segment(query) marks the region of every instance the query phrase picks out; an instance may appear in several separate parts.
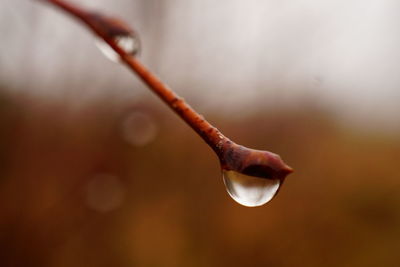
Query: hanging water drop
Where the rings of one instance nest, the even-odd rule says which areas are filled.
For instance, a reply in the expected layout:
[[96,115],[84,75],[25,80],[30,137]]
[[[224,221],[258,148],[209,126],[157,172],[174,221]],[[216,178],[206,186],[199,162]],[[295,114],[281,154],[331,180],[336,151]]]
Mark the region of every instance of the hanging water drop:
[[245,206],[252,207],[260,206],[270,201],[276,194],[279,188],[281,183],[281,179],[269,179],[246,175],[235,171],[227,170],[223,170],[223,180],[226,187],[228,193],[234,200],[240,204]]
[[[136,35],[132,34],[125,34],[123,35],[116,35],[114,38],[115,43],[123,50],[128,54],[134,56],[138,54],[140,50],[140,43],[139,39]],[[96,39],[95,42],[96,45],[103,54],[109,59],[114,62],[120,62],[120,57],[104,40],[100,39]]]

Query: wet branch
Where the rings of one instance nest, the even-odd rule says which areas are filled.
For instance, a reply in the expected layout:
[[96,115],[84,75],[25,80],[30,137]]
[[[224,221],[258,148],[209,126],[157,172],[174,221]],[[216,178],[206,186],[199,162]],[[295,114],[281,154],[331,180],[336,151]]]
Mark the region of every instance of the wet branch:
[[40,0],[39,1],[46,2],[60,8],[70,15],[84,24],[88,28],[98,37],[102,39],[118,54],[122,62],[139,77],[157,95],[194,130],[198,133],[209,146],[215,151],[221,162],[221,167],[225,170],[232,170],[251,176],[268,179],[278,179],[282,182],[288,174],[293,170],[283,162],[279,156],[271,152],[251,149],[245,147],[234,143],[222,134],[218,129],[214,127],[192,108],[184,100],[175,93],[148,69],[133,55],[127,52],[116,43],[115,36],[123,34],[137,34],[128,25],[119,19],[107,16],[100,13],[91,11],[74,4],[61,0]]

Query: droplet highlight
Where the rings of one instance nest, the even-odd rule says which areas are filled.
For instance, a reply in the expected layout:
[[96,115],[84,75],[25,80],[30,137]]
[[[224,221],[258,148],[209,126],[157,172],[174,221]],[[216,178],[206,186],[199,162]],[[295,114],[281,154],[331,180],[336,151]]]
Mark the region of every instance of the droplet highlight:
[[109,212],[115,210],[121,206],[124,201],[125,193],[124,186],[121,180],[117,177],[113,175],[109,174],[98,174],[90,178],[86,186],[85,202],[87,207],[98,212],[104,213]]
[[152,116],[144,112],[138,111],[134,111],[127,115],[122,122],[122,126],[121,133],[123,139],[129,144],[133,146],[139,147],[144,146],[149,144],[156,138],[158,130],[157,124],[155,122]]
[[253,207],[260,206],[268,202],[273,199],[277,192],[280,186],[281,182],[279,179],[269,179],[256,177],[243,174],[233,171],[227,170],[223,170],[223,180],[227,191],[232,198],[238,203],[245,206],[249,207]]
[[[128,54],[134,56],[138,54],[140,50],[140,42],[137,36],[128,34],[126,35],[118,35],[114,37],[114,40],[117,45]],[[96,38],[95,43],[96,45],[102,53],[110,60],[114,62],[119,63],[120,61],[120,57],[104,40]]]

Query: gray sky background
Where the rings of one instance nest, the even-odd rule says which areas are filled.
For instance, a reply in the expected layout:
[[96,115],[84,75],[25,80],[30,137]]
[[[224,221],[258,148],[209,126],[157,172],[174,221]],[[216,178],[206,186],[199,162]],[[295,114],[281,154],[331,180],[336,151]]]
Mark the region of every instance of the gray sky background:
[[[400,2],[396,0],[237,0],[108,0],[83,0],[75,2],[120,16],[136,28],[140,34],[143,45],[141,59],[182,96],[194,101],[198,109],[231,113],[237,109],[242,114],[256,106],[270,107],[299,105],[305,101],[319,103],[333,111],[344,122],[372,129],[400,129],[400,77],[399,72],[400,58],[398,50],[400,46]],[[119,94],[138,96],[149,94],[140,82],[121,66],[107,61],[93,45],[93,37],[73,20],[50,7],[32,0],[0,0],[0,31],[2,38],[0,45],[0,81],[16,90],[25,91],[47,97],[74,97],[67,92],[73,88],[85,89],[81,97],[93,97],[101,92],[112,90]]]

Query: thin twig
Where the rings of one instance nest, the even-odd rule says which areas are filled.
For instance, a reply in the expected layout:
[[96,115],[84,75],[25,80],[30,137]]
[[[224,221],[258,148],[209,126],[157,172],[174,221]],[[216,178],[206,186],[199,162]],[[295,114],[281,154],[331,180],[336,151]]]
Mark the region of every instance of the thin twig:
[[90,28],[93,32],[104,40],[114,51],[118,53],[124,63],[146,83],[152,91],[156,94],[173,110],[183,119],[210,145],[213,150],[217,152],[219,151],[218,147],[221,146],[221,138],[227,139],[222,133],[208,122],[189,105],[188,105],[186,101],[175,93],[156,76],[150,71],[136,58],[132,55],[128,54],[115,43],[112,36],[109,35],[107,29],[98,27],[97,23],[100,19],[103,22],[102,27],[112,27],[117,26],[106,21],[106,17],[101,16],[97,13],[90,12],[76,5],[60,0],[45,0],[61,8],[80,20]]
[[99,13],[89,11],[77,5],[61,0],[40,0],[52,4],[62,9],[82,22],[98,36],[106,42],[120,57],[123,63],[127,65],[129,69],[139,76],[144,83],[156,94],[175,112],[195,130],[203,139],[217,154],[221,162],[222,168],[229,170],[235,170],[250,175],[270,179],[280,179],[283,181],[287,174],[291,173],[292,169],[283,162],[278,155],[270,152],[251,149],[236,144],[226,137],[216,128],[208,122],[180,97],[175,93],[147,68],[134,56],[128,53],[118,46],[114,40],[116,33],[128,33],[134,31],[127,25],[118,19],[105,16]]

